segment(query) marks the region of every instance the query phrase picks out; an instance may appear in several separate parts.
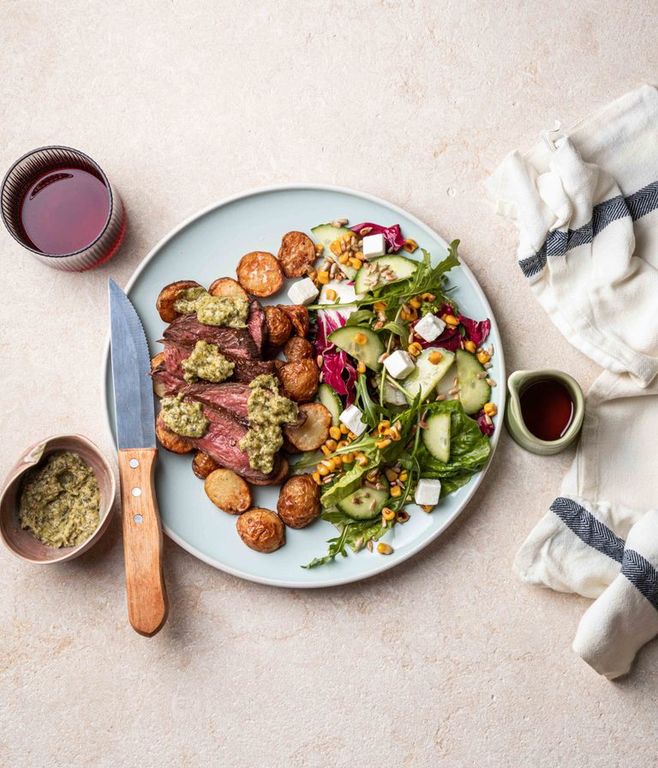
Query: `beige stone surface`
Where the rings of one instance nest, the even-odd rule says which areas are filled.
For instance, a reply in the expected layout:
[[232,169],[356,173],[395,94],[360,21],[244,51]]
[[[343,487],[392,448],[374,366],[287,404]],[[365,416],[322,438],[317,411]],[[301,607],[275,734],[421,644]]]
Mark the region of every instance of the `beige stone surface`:
[[[53,432],[80,431],[111,451],[101,406],[100,365],[107,322],[106,282],[109,275],[124,284],[149,248],[179,221],[216,199],[264,184],[299,181],[345,184],[387,198],[463,244],[462,252],[491,299],[504,337],[509,369],[550,365],[565,369],[587,386],[597,374],[595,366],[568,345],[534,302],[514,261],[515,233],[486,202],[481,182],[509,149],[529,146],[556,117],[569,124],[656,74],[656,2],[402,2],[360,0],[260,2],[47,2],[0,0],[0,168],[33,146],[62,142],[86,150],[101,163],[123,194],[131,218],[127,245],[112,264],[91,274],[71,275],[48,271],[0,232],[2,299],[0,303],[1,426],[0,471],[6,472],[23,446]],[[118,525],[95,551],[66,566],[34,569],[0,552],[0,764],[3,768],[225,766],[582,766],[655,765],[658,643],[644,650],[633,674],[615,685],[597,677],[569,648],[586,600],[523,587],[509,572],[515,549],[553,496],[571,455],[541,458],[524,453],[504,435],[487,481],[457,525],[414,560],[372,581],[325,591],[283,591],[247,583],[215,571],[168,542],[165,550],[172,616],[163,632],[150,641],[133,634],[126,619]]]

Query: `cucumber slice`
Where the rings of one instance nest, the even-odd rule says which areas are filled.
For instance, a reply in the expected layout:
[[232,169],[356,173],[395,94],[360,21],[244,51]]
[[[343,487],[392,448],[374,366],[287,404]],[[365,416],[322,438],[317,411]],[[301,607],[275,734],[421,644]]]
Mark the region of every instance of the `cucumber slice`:
[[363,486],[352,493],[337,503],[337,506],[346,514],[354,520],[368,520],[374,518],[380,513],[386,502],[389,496],[389,490],[387,482],[386,487],[382,489],[371,488],[367,486]]
[[[409,403],[412,403],[419,391],[421,392],[421,400],[425,400],[447,373],[455,358],[454,352],[440,348],[426,348],[416,359],[416,368],[402,383],[403,387],[407,390]],[[443,356],[441,361],[435,364],[429,361],[429,355],[437,350],[441,352]]]
[[425,445],[430,453],[441,462],[448,463],[450,454],[451,413],[436,413],[427,418],[427,427],[422,433],[422,437]]
[[339,416],[344,409],[339,395],[328,385],[323,383],[319,385],[318,394],[318,399],[327,409],[330,413],[332,418],[332,426],[340,426]]
[[[324,245],[326,251],[330,253],[330,244],[335,240],[342,236],[351,232],[351,230],[345,227],[335,227],[330,224],[323,224],[312,228],[311,230],[317,242]],[[354,279],[357,273],[356,269],[349,265],[342,265],[341,263],[340,268],[350,280]]]
[[[366,365],[370,369],[376,371],[380,369],[382,365],[379,361],[380,356],[384,353],[384,345],[376,333],[368,328],[357,326],[344,326],[330,334],[329,339],[332,343]],[[359,344],[356,340],[358,333],[366,337],[365,343]]]
[[491,399],[491,388],[486,381],[486,370],[480,363],[474,355],[464,350],[457,350],[456,357],[457,374],[460,390],[460,400],[466,414],[475,414]]
[[[398,255],[387,255],[372,259],[361,267],[356,275],[355,282],[355,291],[358,293],[363,293],[367,291],[371,291],[383,285],[393,282],[409,278],[416,270],[418,266],[418,262]],[[395,277],[392,281],[383,278],[378,271],[373,270],[372,265],[376,265],[379,269],[384,268],[388,268],[394,273]]]

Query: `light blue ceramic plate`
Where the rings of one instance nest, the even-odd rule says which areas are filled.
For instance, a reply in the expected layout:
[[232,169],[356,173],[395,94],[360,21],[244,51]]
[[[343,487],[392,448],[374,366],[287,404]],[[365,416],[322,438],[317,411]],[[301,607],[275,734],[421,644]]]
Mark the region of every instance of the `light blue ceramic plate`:
[[[153,355],[161,349],[157,342],[165,328],[155,309],[156,297],[163,286],[178,279],[193,279],[206,286],[219,276],[234,276],[237,263],[242,254],[256,249],[277,253],[282,235],[290,230],[308,231],[317,224],[344,217],[352,222],[371,221],[387,225],[399,222],[406,237],[413,238],[439,261],[446,253],[446,243],[438,234],[404,211],[377,198],[343,188],[309,185],[267,188],[231,198],[207,208],[177,227],[150,252],[128,283],[127,291],[142,319]],[[191,456],[174,455],[162,450],[157,475],[157,492],[164,530],[179,545],[208,564],[238,576],[265,584],[298,588],[333,586],[367,578],[403,562],[439,536],[462,511],[485,476],[486,469],[455,493],[442,500],[434,512],[429,515],[412,505],[410,522],[396,527],[387,537],[395,552],[387,556],[365,551],[309,571],[300,566],[326,551],[326,540],[337,533],[331,525],[320,520],[303,530],[286,530],[286,545],[272,554],[259,554],[245,547],[235,531],[236,518],[217,510],[205,496],[202,482],[191,473]],[[464,313],[477,319],[492,319],[491,342],[496,346],[491,375],[500,385],[492,391],[499,413],[504,413],[505,381],[502,347],[496,323],[484,294],[467,266],[451,271],[450,280],[456,288],[455,296]],[[254,488],[255,505],[275,510],[279,488]],[[105,402],[110,425],[113,430],[112,395],[108,356],[105,371]],[[285,286],[279,295],[271,298],[272,303],[286,302]],[[495,448],[502,425],[499,420],[492,442]]]

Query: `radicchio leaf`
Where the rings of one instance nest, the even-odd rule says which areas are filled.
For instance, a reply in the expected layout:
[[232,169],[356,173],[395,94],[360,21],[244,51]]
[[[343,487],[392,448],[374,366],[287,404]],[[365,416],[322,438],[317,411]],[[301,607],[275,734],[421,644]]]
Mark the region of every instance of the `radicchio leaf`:
[[477,321],[460,314],[459,317],[460,322],[465,328],[467,338],[475,343],[478,347],[482,345],[489,335],[491,328],[491,322],[488,318],[482,321]]
[[387,227],[369,222],[364,222],[350,228],[351,230],[360,235],[363,228],[371,228],[366,234],[383,234],[388,247],[388,252],[397,252],[403,247],[405,240],[402,234],[399,224]]
[[485,435],[491,437],[494,433],[495,428],[493,422],[490,420],[488,421],[483,409],[477,415],[476,420],[481,432]]
[[354,402],[356,392],[355,387],[358,372],[350,362],[348,355],[344,351],[337,348],[328,338],[331,333],[345,324],[346,318],[337,312],[319,311],[314,342],[317,355],[323,356],[322,375],[322,381],[334,389],[337,394],[345,396],[348,406]]

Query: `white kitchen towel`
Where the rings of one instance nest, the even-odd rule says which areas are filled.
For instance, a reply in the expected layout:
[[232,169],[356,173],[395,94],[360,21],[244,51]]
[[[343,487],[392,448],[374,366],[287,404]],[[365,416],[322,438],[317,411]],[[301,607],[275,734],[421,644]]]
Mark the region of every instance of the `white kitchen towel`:
[[573,650],[600,674],[612,679],[627,673],[639,649],[658,634],[658,510],[648,511],[633,527],[628,534],[620,573],[610,585],[582,616],[573,645]]
[[563,480],[559,495],[522,545],[514,562],[514,569],[523,581],[565,592],[574,592],[594,599],[614,580],[621,567],[624,540],[632,525],[658,503],[658,466],[655,449],[658,438],[658,376],[648,387],[640,388],[629,375],[620,376],[604,371],[588,392],[586,410],[579,446],[570,470]]
[[566,338],[603,367],[617,373],[628,373],[644,387],[658,374],[658,90],[647,85],[627,94],[567,133],[547,132],[541,142],[525,155],[515,151],[508,155],[486,184],[489,193],[497,203],[498,212],[516,221],[519,231],[518,262],[537,298]]

